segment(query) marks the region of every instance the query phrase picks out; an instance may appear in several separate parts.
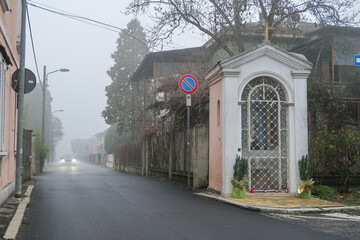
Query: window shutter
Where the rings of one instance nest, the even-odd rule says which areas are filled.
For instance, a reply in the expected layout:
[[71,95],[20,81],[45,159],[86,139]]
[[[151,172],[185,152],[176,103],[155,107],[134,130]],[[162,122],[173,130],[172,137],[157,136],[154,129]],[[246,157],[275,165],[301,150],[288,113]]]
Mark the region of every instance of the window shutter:
[[4,61],[1,56],[0,67],[0,85],[1,92],[0,107],[1,113],[0,111],[1,116],[0,125],[0,136],[1,140],[0,145],[0,149],[1,151],[5,151],[6,149],[5,143],[6,127],[5,129],[6,123],[5,124],[6,116],[6,69]]
[[20,46],[19,43],[20,43],[21,31],[21,24],[22,20],[21,22],[22,15],[21,17],[22,9],[22,0],[18,0],[18,12],[17,16],[18,14],[17,25],[17,37],[18,47]]

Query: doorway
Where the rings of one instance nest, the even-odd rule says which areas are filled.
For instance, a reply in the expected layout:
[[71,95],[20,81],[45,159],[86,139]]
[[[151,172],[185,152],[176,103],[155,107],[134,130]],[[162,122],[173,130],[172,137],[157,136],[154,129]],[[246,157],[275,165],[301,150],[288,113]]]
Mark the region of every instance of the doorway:
[[249,189],[254,189],[254,191],[264,191],[265,187],[269,191],[281,191],[287,189],[288,179],[288,145],[287,102],[286,95],[282,86],[275,79],[268,77],[259,77],[250,81],[245,87],[243,91],[242,98],[243,103],[241,107],[242,125],[242,141],[243,157],[248,158],[248,167]]

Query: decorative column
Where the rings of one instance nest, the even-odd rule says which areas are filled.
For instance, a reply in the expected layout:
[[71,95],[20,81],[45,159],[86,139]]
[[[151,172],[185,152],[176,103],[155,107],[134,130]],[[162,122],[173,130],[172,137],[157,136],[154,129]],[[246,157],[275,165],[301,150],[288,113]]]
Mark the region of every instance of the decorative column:
[[240,71],[235,69],[223,69],[221,74],[223,78],[222,98],[223,106],[222,116],[223,122],[223,137],[222,147],[223,151],[222,160],[223,158],[222,165],[223,170],[222,181],[222,190],[221,194],[225,197],[231,197],[232,190],[231,179],[233,175],[233,165],[235,161],[236,154],[238,154],[237,150],[241,141],[241,137],[240,120],[240,107],[237,100],[238,96],[238,92],[239,80]]
[[292,70],[291,73],[293,77],[294,81],[294,94],[295,104],[293,112],[294,116],[293,122],[294,130],[289,134],[294,134],[294,144],[295,148],[294,150],[295,154],[293,154],[294,159],[290,159],[289,164],[290,188],[290,192],[296,193],[298,186],[300,182],[299,175],[298,161],[300,160],[302,156],[308,154],[308,133],[307,110],[307,79],[311,71],[307,70]]

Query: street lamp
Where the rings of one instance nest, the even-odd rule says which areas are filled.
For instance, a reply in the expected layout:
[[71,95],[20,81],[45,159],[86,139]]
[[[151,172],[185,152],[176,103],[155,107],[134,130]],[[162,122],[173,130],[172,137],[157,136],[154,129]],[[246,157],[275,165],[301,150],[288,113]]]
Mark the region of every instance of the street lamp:
[[62,109],[58,109],[60,110],[56,110],[52,112],[50,113],[53,114],[57,112],[64,112],[64,110]]
[[[46,95],[46,89],[48,78],[49,75],[58,72],[68,72],[71,70],[64,68],[63,68],[46,73],[46,66],[44,66],[43,84],[42,88],[43,92],[42,110],[42,144],[44,147],[45,141],[45,115],[46,109],[45,110]],[[41,166],[41,170],[42,168],[44,166]],[[44,160],[46,159],[41,159]]]

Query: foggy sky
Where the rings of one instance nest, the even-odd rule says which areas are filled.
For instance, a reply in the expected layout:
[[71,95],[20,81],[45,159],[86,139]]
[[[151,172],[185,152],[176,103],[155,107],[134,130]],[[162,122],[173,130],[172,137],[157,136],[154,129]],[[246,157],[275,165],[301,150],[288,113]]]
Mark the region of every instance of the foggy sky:
[[[49,75],[48,88],[53,98],[52,112],[63,108],[64,112],[53,113],[62,120],[65,135],[56,150],[59,155],[71,152],[71,140],[77,138],[87,139],[108,128],[101,116],[102,111],[106,105],[105,86],[109,85],[111,81],[106,72],[114,63],[110,56],[116,50],[116,40],[120,34],[93,26],[68,18],[38,9],[32,6],[28,6],[31,26],[41,81],[43,77],[43,66],[46,65],[48,72],[67,67],[71,72],[57,72]],[[83,16],[123,28],[126,28],[127,23],[131,20],[132,16],[126,16],[119,11],[125,11],[128,1],[124,0],[108,0],[104,1],[86,0],[41,0],[33,1],[29,0],[28,3],[39,3],[66,11],[74,14]],[[175,42],[182,45],[163,46],[166,50],[178,48],[202,46],[201,35],[188,37],[184,36],[177,36]],[[27,27],[26,52],[26,66],[37,75],[31,46],[29,29]],[[144,23],[144,18],[140,18],[142,26],[146,27],[148,23]]]

